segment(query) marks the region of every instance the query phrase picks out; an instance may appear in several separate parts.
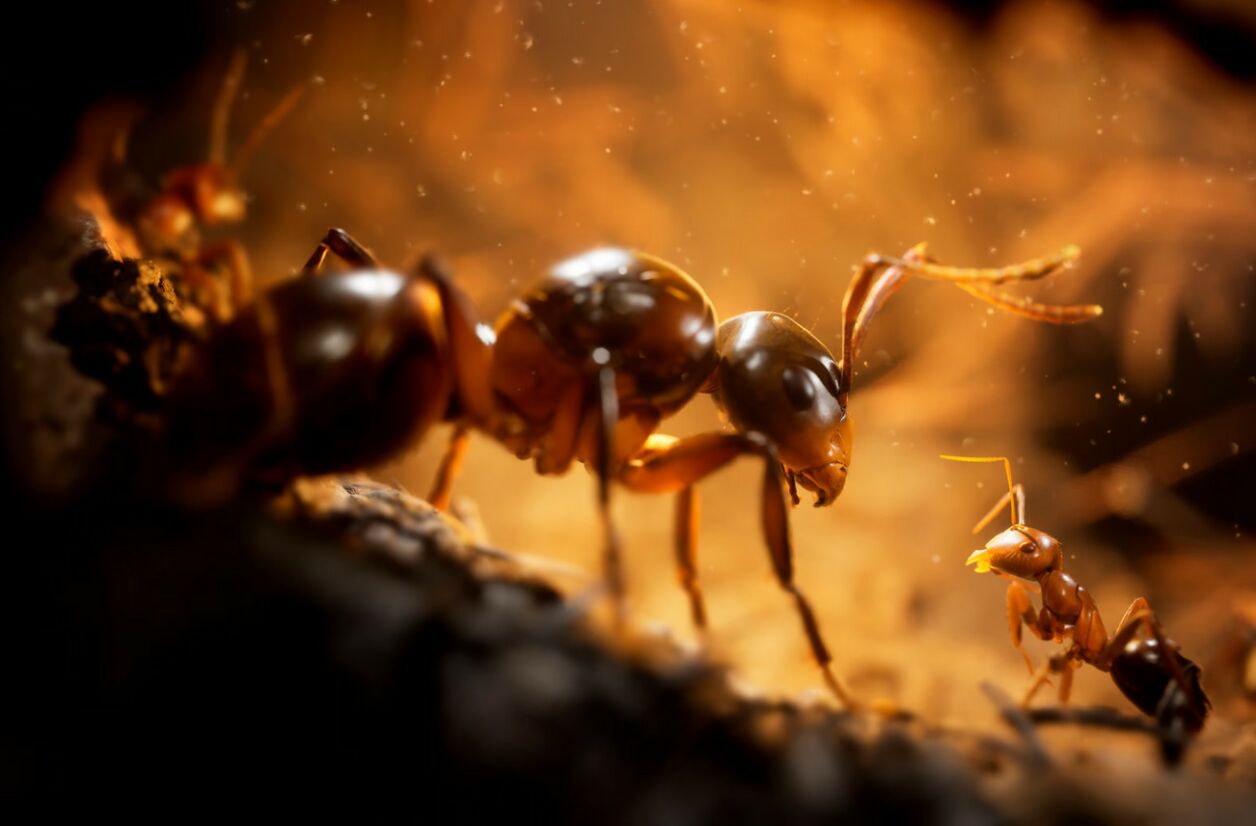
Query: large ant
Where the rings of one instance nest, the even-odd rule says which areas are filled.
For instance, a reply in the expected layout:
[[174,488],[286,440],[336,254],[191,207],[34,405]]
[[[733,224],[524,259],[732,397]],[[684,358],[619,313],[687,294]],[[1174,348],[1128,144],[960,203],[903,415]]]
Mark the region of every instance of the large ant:
[[[240,183],[242,173],[267,134],[289,114],[305,90],[300,85],[287,94],[251,131],[229,162],[227,152],[230,112],[239,93],[246,67],[246,54],[239,50],[233,57],[220,87],[211,115],[207,160],[177,167],[163,175],[158,191],[139,199],[107,198],[97,189],[80,194],[80,203],[93,212],[107,235],[106,242],[118,252],[173,261],[180,277],[198,293],[199,302],[219,320],[251,299],[252,285],[248,258],[241,244],[232,238],[205,244],[202,229],[243,221],[248,201]],[[113,161],[124,166],[127,133],[126,129],[114,138]],[[225,268],[228,278],[223,286],[211,275],[219,265]],[[104,189],[104,180],[96,185]]]
[[[1013,484],[1011,466],[1007,457],[975,457],[943,455],[944,459],[966,462],[1003,462],[1009,489],[972,530],[976,535],[1005,507],[1010,507],[1011,525],[969,556],[966,564],[976,566],[977,573],[992,572],[1012,579],[1007,592],[1007,619],[1013,645],[1020,651],[1033,678],[1021,704],[1026,707],[1051,674],[1060,676],[1059,697],[1062,704],[1069,700],[1074,670],[1085,663],[1110,674],[1117,687],[1142,712],[1154,718],[1162,729],[1177,740],[1201,730],[1211,705],[1200,684],[1200,668],[1166,639],[1145,597],[1134,599],[1111,637],[1106,632],[1097,607],[1089,592],[1065,571],[1061,542],[1050,535],[1025,524],[1025,496],[1022,484]],[[1022,626],[1044,641],[1069,642],[1069,648],[1050,657],[1037,671],[1022,645]],[[1036,614],[1025,587],[1019,580],[1032,580],[1043,604]]]
[[[762,460],[761,521],[775,577],[795,603],[814,657],[835,697],[850,703],[835,674],[813,610],[794,578],[785,490],[798,503],[797,486],[814,493],[816,506],[832,504],[845,485],[852,442],[846,407],[855,355],[873,315],[910,275],[953,282],[997,306],[1044,321],[1069,324],[1099,315],[1096,306],[1054,307],[1012,298],[993,290],[1000,282],[1039,278],[1073,261],[1077,249],[1003,269],[959,269],[928,262],[921,244],[899,259],[870,255],[863,261],[843,300],[842,359],[835,359],[821,342],[789,317],[774,312],[746,312],[717,325],[715,309],[699,285],[676,266],[650,255],[614,248],[595,249],[558,264],[489,328],[437,259],[425,256],[410,276],[380,268],[370,252],[342,230],[330,229],[299,277],[268,289],[214,334],[171,395],[170,449],[196,492],[227,495],[246,477],[281,483],[296,476],[357,468],[391,457],[443,419],[455,427],[429,500],[444,508],[471,429],[487,434],[547,474],[562,474],[577,460],[596,471],[606,580],[618,621],[622,621],[624,592],[619,540],[609,514],[612,481],[638,491],[677,494],[676,549],[679,573],[697,627],[706,628],[706,613],[696,574],[697,482],[744,455]],[[701,392],[710,393],[733,429],[683,438],[656,433],[660,422]],[[346,262],[349,272],[321,274],[329,253]]]

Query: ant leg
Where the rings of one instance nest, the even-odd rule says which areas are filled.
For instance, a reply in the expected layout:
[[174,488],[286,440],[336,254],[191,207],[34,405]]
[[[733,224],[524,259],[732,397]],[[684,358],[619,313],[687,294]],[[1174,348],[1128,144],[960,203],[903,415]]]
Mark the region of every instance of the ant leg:
[[1071,688],[1073,681],[1074,673],[1076,669],[1071,661],[1066,661],[1063,665],[1060,675],[1061,679],[1058,692],[1059,700],[1061,705],[1067,705],[1071,695]]
[[194,262],[195,266],[204,266],[220,260],[224,262],[228,272],[228,283],[231,308],[233,312],[246,305],[253,299],[253,281],[247,253],[242,244],[234,240],[225,240],[202,249],[196,256]]
[[1028,594],[1020,582],[1014,581],[1009,584],[1007,592],[1007,617],[1009,630],[1014,647],[1022,654],[1031,676],[1035,674],[1035,669],[1028,653],[1023,650],[1022,624],[1028,627],[1040,638],[1048,639],[1052,636],[1044,633],[1038,624],[1038,618],[1033,609]]
[[429,503],[439,511],[448,511],[453,483],[461,467],[468,446],[469,432],[467,427],[460,425],[454,428],[449,444],[443,456],[431,491],[428,497]]
[[1186,693],[1190,691],[1191,685],[1181,667],[1173,647],[1166,640],[1148,601],[1143,596],[1133,600],[1120,622],[1115,633],[1098,658],[1104,670],[1110,669],[1112,663],[1141,627],[1155,639],[1163,654],[1164,659],[1174,679]]
[[1021,708],[1029,708],[1033,698],[1042,685],[1050,683],[1050,674],[1055,673],[1061,673],[1062,669],[1070,667],[1067,654],[1057,654],[1047,659],[1039,668],[1035,674],[1022,700]]
[[462,412],[480,427],[495,434],[501,424],[502,417],[496,403],[491,383],[492,353],[492,330],[483,323],[477,310],[470,300],[454,283],[448,269],[437,259],[431,255],[423,257],[418,265],[417,276],[432,284],[438,292],[451,351],[456,383],[457,397],[461,404]]
[[334,227],[329,229],[302,269],[302,276],[310,276],[320,271],[329,252],[340,258],[351,266],[366,268],[378,268],[378,262],[370,252],[347,232]]
[[626,618],[624,585],[619,535],[613,523],[610,505],[610,491],[614,462],[614,433],[619,414],[618,393],[616,386],[614,369],[603,366],[597,376],[599,422],[596,461],[596,472],[598,479],[598,506],[603,535],[604,550],[603,563],[605,579],[611,595],[616,627],[622,629]]
[[676,503],[675,536],[679,581],[689,598],[693,624],[700,634],[706,632],[707,620],[703,595],[697,578],[696,557],[699,506],[696,488],[690,484],[678,494]]
[[784,475],[776,452],[766,440],[754,434],[724,433],[710,433],[671,442],[668,446],[645,451],[632,459],[620,470],[620,480],[632,490],[657,493],[680,492],[741,456],[756,455],[763,458],[765,467],[760,500],[762,526],[774,572],[781,587],[793,598],[814,658],[829,689],[839,702],[852,708],[856,705],[832,671],[832,657],[823,639],[815,613],[807,597],[794,581],[793,554],[790,540]]

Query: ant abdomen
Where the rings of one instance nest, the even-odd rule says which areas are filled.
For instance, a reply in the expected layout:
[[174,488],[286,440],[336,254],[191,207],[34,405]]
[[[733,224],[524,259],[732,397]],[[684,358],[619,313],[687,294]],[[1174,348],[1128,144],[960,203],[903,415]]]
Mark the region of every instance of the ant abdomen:
[[1211,705],[1200,683],[1200,669],[1194,662],[1175,651],[1170,651],[1168,655],[1174,657],[1189,686],[1189,691],[1184,691],[1175,679],[1156,639],[1147,637],[1127,644],[1113,661],[1110,672],[1114,682],[1124,695],[1142,711],[1165,725],[1178,721],[1187,732],[1194,734],[1201,730]]
[[388,271],[357,271],[326,277],[304,277],[278,285],[239,313],[210,339],[172,391],[168,416],[171,459],[182,474],[206,474],[238,464],[248,465],[256,477],[284,479],[297,475],[341,471],[389,458],[445,415],[453,390],[453,377],[446,356],[439,304],[429,284]]

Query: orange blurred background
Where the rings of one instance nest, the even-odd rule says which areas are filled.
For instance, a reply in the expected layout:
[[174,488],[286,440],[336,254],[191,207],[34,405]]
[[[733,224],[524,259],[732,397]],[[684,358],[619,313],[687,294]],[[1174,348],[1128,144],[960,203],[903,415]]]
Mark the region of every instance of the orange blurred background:
[[[981,24],[932,4],[656,0],[629,3],[415,2],[242,5],[228,12],[251,62],[232,125],[237,140],[295,84],[309,84],[305,99],[259,151],[246,175],[251,217],[228,233],[243,240],[263,281],[289,277],[330,225],[344,227],[398,268],[430,248],[448,257],[461,283],[490,319],[551,262],[602,243],[632,246],[676,261],[704,286],[722,317],[760,308],[789,313],[837,350],[839,304],[853,267],[869,250],[896,254],[923,240],[943,263],[997,266],[1080,244],[1079,265],[1028,290],[1045,302],[1102,302],[1108,313],[1090,325],[1056,329],[1000,314],[941,284],[914,282],[891,302],[868,336],[850,403],[857,436],[849,485],[834,507],[793,512],[799,581],[815,601],[839,671],[859,694],[889,698],[942,723],[994,718],[977,685],[985,678],[1018,695],[1028,677],[1007,639],[1002,582],[964,569],[963,558],[985,541],[968,530],[1005,487],[999,467],[947,464],[938,453],[1008,454],[1028,492],[1028,522],[1063,539],[1072,571],[1093,592],[1111,630],[1134,596],[1148,595],[1172,635],[1203,665],[1225,732],[1252,711],[1226,653],[1256,589],[1250,453],[1255,416],[1251,316],[1256,234],[1256,87],[1219,71],[1157,20],[1108,20],[1083,3],[1008,3]],[[791,694],[821,687],[791,605],[774,585],[755,515],[758,468],[746,461],[703,483],[700,569],[714,629],[712,647],[756,691]],[[592,481],[582,469],[552,480],[478,436],[456,492],[477,504],[493,545],[571,563],[597,577],[599,550]],[[670,498],[618,494],[633,616],[694,639],[672,561]],[[150,110],[131,135],[131,163],[152,177],[203,152],[210,107],[231,52],[223,49],[176,100]],[[375,473],[423,494],[447,437],[436,431],[420,448]],[[699,397],[664,429],[682,436],[720,427],[710,399]],[[1107,677],[1089,669],[1077,675],[1076,701],[1125,705]]]

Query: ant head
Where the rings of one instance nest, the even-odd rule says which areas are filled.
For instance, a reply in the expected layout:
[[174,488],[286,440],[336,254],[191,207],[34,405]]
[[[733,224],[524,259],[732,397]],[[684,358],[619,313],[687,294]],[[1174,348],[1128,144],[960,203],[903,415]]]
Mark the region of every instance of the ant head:
[[142,217],[158,240],[167,244],[176,243],[195,233],[196,227],[239,222],[245,218],[247,199],[239,182],[249,161],[269,132],[284,119],[295,106],[304,91],[300,86],[292,90],[257,124],[238,149],[233,160],[228,161],[227,150],[230,111],[239,91],[245,69],[244,52],[236,52],[225,77],[212,113],[208,157],[206,161],[177,168],[165,175],[161,192],[146,209],[147,214]]
[[966,564],[975,565],[978,573],[992,571],[1028,579],[1032,579],[1046,572],[1059,569],[1062,565],[1061,545],[1057,539],[1042,531],[1023,525],[1015,525],[994,536],[983,548],[973,552],[968,558]]
[[1011,526],[991,539],[984,548],[975,551],[968,557],[966,564],[975,565],[977,573],[994,572],[1030,579],[1052,570],[1063,568],[1063,558],[1059,541],[1045,532],[1023,524],[1023,488],[1018,484],[1013,484],[1010,461],[1005,457],[978,457],[943,455],[944,459],[966,462],[1003,462],[1009,492],[976,524],[973,533],[979,532],[1006,506],[1010,507]]
[[792,319],[773,312],[753,312],[724,321],[716,335],[720,359],[712,389],[718,405],[738,431],[759,434],[773,444],[783,464],[803,488],[815,494],[816,507],[831,504],[841,492],[846,480],[852,440],[837,362],[821,342]]
[[246,216],[246,198],[232,169],[213,163],[206,163],[179,168],[169,173],[164,181],[166,191],[178,194],[188,207],[197,222],[207,226],[239,222]]

